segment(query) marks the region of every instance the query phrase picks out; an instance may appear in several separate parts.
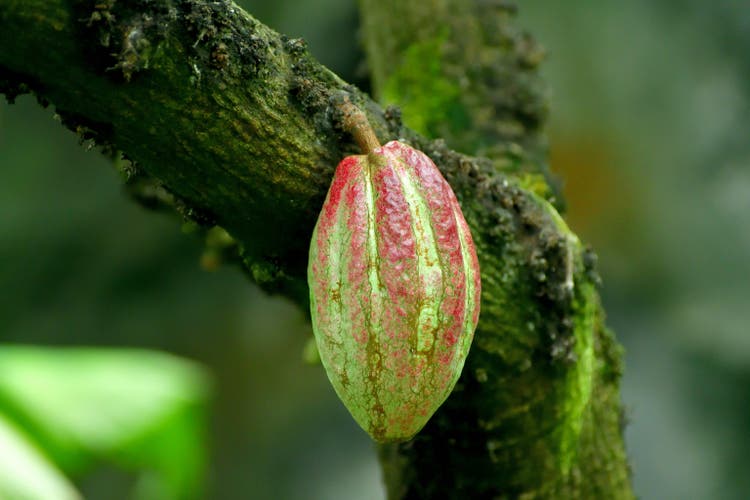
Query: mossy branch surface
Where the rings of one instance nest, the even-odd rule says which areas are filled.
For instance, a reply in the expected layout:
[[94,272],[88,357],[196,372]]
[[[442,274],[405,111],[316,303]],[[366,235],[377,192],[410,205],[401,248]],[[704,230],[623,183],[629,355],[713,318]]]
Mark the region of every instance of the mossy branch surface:
[[545,172],[546,146],[543,127],[548,112],[544,86],[536,70],[544,57],[544,49],[514,22],[516,7],[512,2],[493,0],[360,0],[363,37],[376,96],[383,104],[398,104],[403,110],[405,123],[426,136],[446,138],[453,148],[468,153],[493,158],[503,171],[529,170],[539,173]]
[[[454,114],[480,133],[472,137],[430,127],[441,107],[418,104],[404,117],[428,134],[445,136],[462,151],[487,154],[489,158],[470,157],[451,150],[443,139],[430,140],[404,126],[395,107],[385,110],[315,61],[302,42],[277,34],[231,3],[187,0],[0,0],[0,90],[9,98],[31,90],[43,104],[52,103],[65,125],[111,152],[122,151],[130,162],[127,183],[142,200],[158,205],[168,204],[205,227],[222,226],[240,245],[245,269],[264,288],[307,306],[306,266],[309,238],[337,162],[359,148],[342,128],[341,103],[346,99],[365,111],[380,143],[399,137],[431,156],[455,190],[476,242],[483,280],[482,312],[475,342],[456,390],[414,441],[380,448],[389,496],[399,498],[631,498],[628,470],[622,442],[619,394],[620,350],[605,326],[596,291],[592,254],[584,250],[554,209],[554,189],[528,189],[530,176],[544,175],[541,119],[519,120],[523,127],[492,129],[493,119],[479,121],[483,91],[476,90],[476,104]],[[445,49],[445,43],[473,51],[476,43],[459,43],[461,30],[448,23],[449,16],[466,21],[478,14],[470,2],[441,2],[433,13],[427,3],[405,2],[406,14],[420,13],[424,26],[434,23],[416,49],[407,37],[390,39],[372,31],[372,12],[386,12],[389,3],[365,7],[363,21],[377,88],[393,87],[392,96],[418,95],[406,76],[388,84],[389,62],[396,65],[401,53],[429,66],[427,47]],[[528,99],[515,100],[497,89],[498,115],[507,124],[544,108],[533,74],[518,67],[518,45],[483,37],[480,49],[501,54],[496,70],[515,79],[507,92],[528,91]],[[471,94],[492,71],[479,71],[464,92]],[[493,17],[502,33],[512,29],[511,15]],[[461,103],[471,97],[447,92],[447,97]],[[378,44],[382,44],[382,61],[371,57]],[[442,71],[444,55],[439,51],[436,72]]]

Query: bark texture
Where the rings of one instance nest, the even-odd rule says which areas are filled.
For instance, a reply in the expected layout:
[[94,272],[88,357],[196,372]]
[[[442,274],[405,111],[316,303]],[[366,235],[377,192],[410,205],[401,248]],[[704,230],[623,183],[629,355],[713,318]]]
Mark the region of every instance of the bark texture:
[[263,289],[288,296],[304,307],[308,306],[306,276],[308,244],[337,161],[358,149],[342,130],[339,104],[346,97],[366,111],[381,143],[400,137],[432,158],[454,189],[473,234],[482,271],[482,311],[473,346],[456,389],[426,427],[411,442],[378,448],[390,498],[632,498],[623,443],[619,394],[621,351],[605,324],[596,289],[595,258],[569,230],[554,207],[560,202],[546,172],[542,131],[546,110],[536,68],[541,50],[513,25],[513,9],[504,2],[482,0],[362,1],[363,32],[377,94],[386,101],[403,104],[403,118],[422,134],[404,126],[398,108],[383,108],[312,59],[302,41],[287,38],[267,28],[231,2],[184,0],[0,0],[0,89],[8,98],[32,90],[43,104],[52,103],[65,125],[111,152],[122,151],[130,161],[126,182],[143,202],[170,206],[202,225],[223,227],[240,246],[244,268]]

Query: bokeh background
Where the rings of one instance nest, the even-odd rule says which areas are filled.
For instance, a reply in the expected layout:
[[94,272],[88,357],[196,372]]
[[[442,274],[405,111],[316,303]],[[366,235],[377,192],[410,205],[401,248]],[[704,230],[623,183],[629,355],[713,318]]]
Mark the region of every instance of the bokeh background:
[[[551,102],[550,140],[552,168],[564,178],[570,224],[598,253],[608,320],[627,350],[623,394],[629,422],[626,432],[636,493],[643,499],[750,499],[750,247],[750,4],[740,0],[635,0],[624,2],[526,0],[521,4],[520,21],[547,48],[548,58],[543,67]],[[206,495],[211,498],[338,499],[382,499],[383,495],[374,449],[337,400],[321,368],[303,363],[303,351],[311,332],[304,313],[283,299],[264,296],[233,266],[208,273],[199,266],[203,242],[174,217],[150,212],[128,199],[114,165],[94,150],[88,151],[28,95],[13,105],[0,104],[0,347],[10,345],[136,347],[172,353],[197,362],[198,401],[209,408],[194,420],[193,454],[207,454]],[[239,2],[261,21],[290,36],[306,38],[312,53],[346,79],[366,85],[362,54],[356,43],[357,7],[349,0],[278,0]],[[86,498],[128,498],[139,473],[105,463],[88,467],[74,479]],[[185,456],[178,444],[173,457]]]

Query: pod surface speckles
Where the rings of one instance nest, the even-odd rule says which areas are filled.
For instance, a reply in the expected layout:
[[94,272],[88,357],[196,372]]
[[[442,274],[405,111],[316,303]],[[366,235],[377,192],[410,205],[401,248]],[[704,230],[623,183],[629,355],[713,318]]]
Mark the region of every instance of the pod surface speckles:
[[453,191],[427,155],[395,140],[367,154],[347,157],[338,166],[312,238],[308,271],[313,328],[322,363],[335,390],[358,424],[379,442],[400,441],[414,437],[448,396],[461,373],[478,319],[481,285],[477,258],[471,235]]

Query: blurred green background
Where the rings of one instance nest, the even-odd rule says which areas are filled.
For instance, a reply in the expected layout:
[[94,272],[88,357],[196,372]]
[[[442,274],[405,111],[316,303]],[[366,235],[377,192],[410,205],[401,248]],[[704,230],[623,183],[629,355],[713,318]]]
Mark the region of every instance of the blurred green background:
[[[166,498],[204,485],[207,498],[379,499],[384,497],[372,445],[336,398],[321,368],[302,363],[304,346],[311,333],[303,312],[283,299],[266,297],[232,266],[208,274],[199,267],[203,242],[182,230],[176,218],[147,211],[126,198],[116,168],[96,151],[89,151],[27,95],[12,105],[0,104],[0,422],[0,471],[12,448],[26,454],[41,486],[74,493],[55,469],[63,469],[86,499]],[[672,0],[619,2],[527,0],[521,4],[520,21],[549,51],[543,70],[551,100],[550,142],[552,167],[564,178],[570,225],[598,251],[608,320],[627,350],[623,394],[630,422],[626,431],[636,493],[646,499],[746,499],[750,491],[750,223],[750,5],[741,1]],[[239,2],[261,21],[290,36],[306,38],[312,53],[344,78],[366,87],[366,76],[357,39],[355,3],[345,0],[281,0],[273,2]],[[133,449],[143,451],[144,463],[133,462]],[[70,345],[100,348],[69,351]]]

